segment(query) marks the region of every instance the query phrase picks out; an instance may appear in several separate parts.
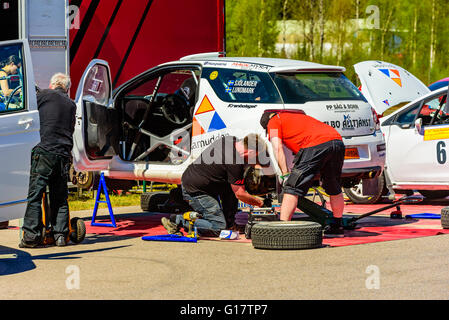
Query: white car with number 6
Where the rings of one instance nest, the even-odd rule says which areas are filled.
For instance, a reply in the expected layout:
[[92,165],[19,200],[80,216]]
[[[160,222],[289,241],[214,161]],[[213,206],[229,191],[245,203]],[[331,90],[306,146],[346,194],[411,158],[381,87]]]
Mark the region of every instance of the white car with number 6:
[[354,65],[362,85],[361,91],[380,116],[381,129],[385,137],[386,145],[386,161],[384,175],[371,181],[376,185],[376,192],[370,195],[364,195],[362,190],[367,180],[352,189],[345,190],[353,202],[362,203],[372,203],[378,200],[390,190],[399,193],[411,193],[416,190],[429,199],[443,198],[449,195],[449,176],[448,163],[449,141],[449,108],[446,102],[448,90],[447,86],[431,92],[422,82],[401,67],[389,63],[378,61],[368,61]]

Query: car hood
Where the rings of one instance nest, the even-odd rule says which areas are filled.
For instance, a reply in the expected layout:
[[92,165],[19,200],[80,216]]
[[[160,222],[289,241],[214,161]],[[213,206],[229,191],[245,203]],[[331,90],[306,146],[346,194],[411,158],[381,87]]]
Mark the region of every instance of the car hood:
[[361,92],[379,115],[383,114],[388,109],[411,101],[430,92],[429,88],[417,78],[406,70],[396,65],[390,63],[379,61],[365,61],[353,65],[361,83]]

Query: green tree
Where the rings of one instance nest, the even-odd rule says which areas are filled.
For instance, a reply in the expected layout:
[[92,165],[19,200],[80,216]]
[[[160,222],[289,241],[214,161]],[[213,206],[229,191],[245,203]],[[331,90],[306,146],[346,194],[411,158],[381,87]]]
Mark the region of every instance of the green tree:
[[277,55],[275,47],[279,33],[276,24],[282,9],[281,1],[259,0],[228,0],[226,3],[227,39],[227,54],[230,56],[244,56],[271,57]]
[[[402,66],[427,84],[449,76],[448,54],[449,50],[449,31],[446,14],[449,10],[449,1],[445,0],[312,0],[226,0],[227,18],[227,47],[228,55],[245,56],[286,57],[286,25],[287,20],[297,21],[290,24],[297,26],[296,42],[297,48],[296,53],[288,58],[342,66],[347,68],[346,74],[355,83],[357,79],[352,65],[365,60],[381,60]],[[277,42],[281,49],[276,51]],[[276,26],[278,21],[280,26],[279,31]]]

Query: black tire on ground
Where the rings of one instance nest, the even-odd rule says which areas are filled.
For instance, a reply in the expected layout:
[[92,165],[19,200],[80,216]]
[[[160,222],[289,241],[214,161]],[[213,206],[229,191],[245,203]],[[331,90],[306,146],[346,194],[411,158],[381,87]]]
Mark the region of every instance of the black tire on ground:
[[167,192],[153,192],[151,193],[143,193],[141,196],[141,209],[144,211],[154,212],[158,212],[159,210],[158,204],[163,204],[169,200],[170,194]]
[[79,218],[75,217],[70,220],[70,221],[72,232],[71,232],[69,237],[72,242],[76,244],[77,244],[81,243],[84,239],[86,234],[86,227],[84,221]]
[[254,248],[261,249],[309,249],[322,247],[322,226],[318,223],[307,221],[277,221],[273,222],[260,222],[255,224],[251,229],[251,237]]
[[387,194],[388,190],[385,183],[385,178],[382,173],[379,177],[375,178],[377,182],[378,188],[378,193],[373,195],[365,196],[363,193],[362,180],[355,186],[351,188],[343,188],[346,195],[353,203],[358,204],[373,204],[379,201],[382,197],[382,196]]
[[443,229],[449,229],[449,207],[446,207],[441,210],[441,224]]
[[437,199],[446,198],[448,195],[449,197],[449,191],[447,190],[418,190],[420,191],[418,192],[426,198],[431,199]]

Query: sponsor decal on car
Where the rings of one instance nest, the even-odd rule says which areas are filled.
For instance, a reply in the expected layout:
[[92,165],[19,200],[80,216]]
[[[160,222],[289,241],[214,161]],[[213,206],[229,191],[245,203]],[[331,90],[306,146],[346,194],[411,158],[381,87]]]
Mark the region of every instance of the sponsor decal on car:
[[258,64],[251,63],[233,62],[230,67],[245,69],[257,71],[259,70],[262,71],[266,71],[270,69],[270,66]]
[[210,75],[210,80],[212,80],[212,81],[216,79],[218,76],[218,71],[213,71]]
[[217,62],[211,61],[206,61],[204,64],[206,67],[207,65],[212,66],[225,66],[225,67],[229,64],[226,62]]
[[252,109],[257,107],[257,105],[243,104],[230,104],[226,107],[231,108],[237,108]]
[[449,139],[449,127],[445,127],[443,128],[425,129],[424,134],[424,141],[439,140],[445,139]]
[[379,68],[378,70],[388,77],[401,87],[402,87],[402,82],[399,71],[400,70],[388,68]]
[[224,137],[229,136],[229,133],[224,133],[226,134],[216,134],[211,137],[206,138],[198,141],[193,141],[191,145],[191,149],[194,150],[199,149],[203,149],[207,147],[217,140]]
[[194,116],[192,126],[192,136],[202,135],[202,134],[224,129],[226,128],[226,125],[221,118],[218,113],[215,109],[206,94]]
[[333,128],[345,130],[352,130],[363,127],[370,127],[372,126],[371,119],[364,119],[360,118],[356,119],[351,119],[351,115],[344,115],[344,120],[342,121],[337,120],[335,121],[324,121],[324,124],[325,123],[333,127]]
[[326,109],[329,111],[340,112],[356,112],[358,109],[359,111],[359,105],[355,104],[343,104],[335,103],[337,104],[326,105]]

